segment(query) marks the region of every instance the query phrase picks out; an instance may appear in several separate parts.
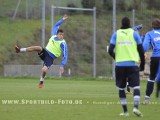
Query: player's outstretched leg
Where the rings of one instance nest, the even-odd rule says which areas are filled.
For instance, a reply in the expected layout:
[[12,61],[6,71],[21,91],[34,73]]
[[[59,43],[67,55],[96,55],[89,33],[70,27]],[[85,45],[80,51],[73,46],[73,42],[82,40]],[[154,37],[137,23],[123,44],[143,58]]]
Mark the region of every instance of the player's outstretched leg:
[[33,46],[25,48],[21,48],[20,46],[16,45],[15,44],[15,49],[16,53],[23,52],[30,52],[35,51],[39,53],[44,49],[40,46]]
[[39,88],[42,88],[43,86],[44,78],[41,77],[40,79]]
[[156,91],[156,98],[159,98],[160,88],[160,82],[155,83],[157,84]]
[[42,74],[40,79],[39,88],[42,88],[43,87],[44,79],[48,70],[48,67],[47,66],[43,66],[42,70]]
[[15,46],[16,53],[19,53],[20,51],[20,46],[16,45]]
[[150,95],[152,94],[154,87],[154,82],[156,81],[152,80],[148,80],[146,90],[146,94],[145,99],[142,104],[145,105],[147,105],[149,103]]

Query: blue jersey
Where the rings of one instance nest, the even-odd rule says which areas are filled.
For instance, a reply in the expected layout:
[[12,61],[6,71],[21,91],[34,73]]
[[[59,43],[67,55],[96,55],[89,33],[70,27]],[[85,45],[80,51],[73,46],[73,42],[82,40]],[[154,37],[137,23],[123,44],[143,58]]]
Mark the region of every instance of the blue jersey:
[[[152,30],[146,33],[143,45],[144,51],[145,53],[149,48],[151,45],[153,51],[152,53],[152,56],[150,57],[160,57],[160,29],[155,29],[153,30]],[[159,63],[158,73],[157,71],[156,81],[159,82],[160,82],[160,65]]]
[[[117,61],[116,66],[138,66],[138,64],[136,62],[132,61],[127,61],[123,62],[118,62]],[[134,31],[133,35],[134,37],[135,42],[136,40],[137,45],[142,44],[142,42],[140,36],[138,32]],[[110,40],[110,44],[116,45],[116,40],[117,32],[115,32],[112,36]]]
[[[61,64],[62,67],[66,64],[68,56],[68,48],[66,42],[62,42],[60,45],[60,46],[62,50],[62,54],[63,56]],[[63,19],[59,20],[52,28],[52,36],[53,36],[57,34],[57,30],[58,30],[60,26],[64,21]],[[54,59],[57,57],[54,55],[48,51],[47,51],[52,58]],[[58,41],[59,40],[57,37],[54,39]]]
[[153,52],[152,51],[152,56],[150,57],[160,57],[160,29],[154,29],[154,30],[147,32],[145,36],[143,44],[144,52],[145,52],[149,49],[150,45],[151,45]]

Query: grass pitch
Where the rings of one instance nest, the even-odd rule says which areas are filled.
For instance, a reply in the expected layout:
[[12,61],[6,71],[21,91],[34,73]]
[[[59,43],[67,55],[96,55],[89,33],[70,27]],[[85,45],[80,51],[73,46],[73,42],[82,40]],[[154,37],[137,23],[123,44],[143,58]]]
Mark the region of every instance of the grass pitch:
[[[63,78],[59,79],[53,78],[55,79],[49,79],[49,78],[45,80],[44,87],[41,89],[38,88],[39,78],[0,78],[0,119],[3,120],[108,120],[122,120],[126,119],[133,120],[138,119],[132,112],[133,104],[133,99],[132,95],[128,94],[127,99],[130,116],[126,118],[124,117],[120,117],[119,114],[122,110],[120,103],[119,104],[118,91],[115,86],[115,82],[111,80],[103,80],[81,79],[71,78],[65,79]],[[160,99],[155,99],[155,93],[153,93],[151,99],[151,103],[146,106],[140,105],[139,108],[145,117],[139,119],[146,120],[151,120],[156,119],[160,117]],[[145,91],[146,81],[141,81],[141,102],[144,98]]]

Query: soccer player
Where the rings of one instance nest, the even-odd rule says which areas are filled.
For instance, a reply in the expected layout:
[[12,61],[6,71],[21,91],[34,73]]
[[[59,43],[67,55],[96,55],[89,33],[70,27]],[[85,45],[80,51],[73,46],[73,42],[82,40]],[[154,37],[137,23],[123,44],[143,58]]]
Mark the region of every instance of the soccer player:
[[[141,25],[135,26],[134,25],[133,30],[138,31],[142,29],[142,23]],[[133,94],[130,89],[129,83],[127,81],[127,90],[126,94]],[[142,37],[141,38],[142,40]]]
[[[144,53],[141,39],[138,32],[134,31],[131,27],[130,24],[130,20],[128,17],[124,17],[121,22],[121,28],[115,32],[112,36],[110,40],[109,53],[115,60],[115,65],[116,81],[116,85],[119,89],[119,96],[121,104],[123,108],[124,113],[120,113],[120,116],[129,116],[128,110],[127,107],[127,102],[126,98],[125,89],[127,81],[128,81],[129,85],[135,90],[133,90],[134,104],[133,113],[139,117],[141,117],[143,116],[141,112],[140,112],[138,108],[140,99],[140,84],[139,69],[138,65],[139,59],[139,55],[142,63],[145,61],[144,60]],[[143,65],[145,64],[141,64],[141,67],[140,67],[142,70],[144,66]],[[115,53],[114,51],[115,48]]]
[[50,67],[53,63],[53,61],[57,58],[62,54],[63,54],[62,62],[61,63],[60,68],[60,72],[63,73],[64,71],[64,65],[66,64],[68,56],[68,51],[67,44],[63,38],[64,34],[62,29],[59,29],[60,25],[69,17],[66,15],[64,15],[62,19],[57,22],[52,28],[52,35],[46,47],[44,48],[43,48],[40,46],[33,46],[25,48],[22,48],[17,45],[15,47],[16,53],[22,52],[21,53],[27,52],[31,52],[35,51],[37,52],[39,57],[43,60],[44,63],[43,64],[41,76],[39,86],[39,88],[42,88],[43,86],[44,79],[46,75],[46,74]]
[[154,88],[154,84],[155,80],[158,70],[160,59],[160,20],[159,18],[155,18],[152,22],[152,28],[154,29],[146,33],[145,38],[143,44],[144,52],[146,52],[149,48],[151,44],[152,48],[152,53],[150,65],[150,73],[146,88],[146,92],[145,101],[144,99],[143,104],[148,104],[149,102],[149,100]]

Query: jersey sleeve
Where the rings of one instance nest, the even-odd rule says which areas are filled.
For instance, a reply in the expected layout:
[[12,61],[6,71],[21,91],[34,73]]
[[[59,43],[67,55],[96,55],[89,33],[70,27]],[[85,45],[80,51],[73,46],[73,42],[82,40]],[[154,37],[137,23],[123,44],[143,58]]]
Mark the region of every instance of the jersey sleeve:
[[111,44],[115,45],[116,43],[116,37],[117,33],[116,32],[112,34],[112,36],[110,40],[110,44]]
[[143,44],[144,53],[145,52],[149,49],[150,43],[151,39],[150,41],[150,36],[148,32],[145,36]]
[[62,53],[63,57],[61,62],[61,66],[64,67],[64,66],[67,62],[68,56],[68,48],[66,42],[62,42],[60,45],[61,49],[62,49]]
[[58,30],[60,26],[64,21],[63,19],[59,20],[52,28],[52,36],[57,34],[57,30]]
[[142,44],[142,41],[138,32],[134,31],[134,38],[137,44],[137,45]]
[[136,31],[140,30],[141,28],[142,30],[142,25],[136,25],[138,26],[134,26],[132,29]]

